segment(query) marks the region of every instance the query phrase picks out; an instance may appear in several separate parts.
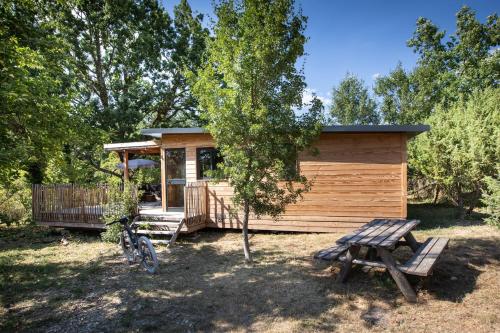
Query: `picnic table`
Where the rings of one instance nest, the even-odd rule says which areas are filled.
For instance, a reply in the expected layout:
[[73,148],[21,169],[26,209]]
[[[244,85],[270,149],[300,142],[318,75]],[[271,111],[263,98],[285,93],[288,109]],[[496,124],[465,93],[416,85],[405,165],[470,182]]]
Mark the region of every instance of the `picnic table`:
[[[417,242],[411,232],[420,222],[419,220],[393,219],[376,219],[337,240],[335,245],[317,253],[314,257],[325,260],[338,260],[344,263],[336,280],[340,282],[345,282],[354,264],[373,267],[386,268],[407,300],[411,302],[416,302],[417,298],[415,291],[408,281],[405,275],[429,276],[434,265],[448,243],[448,238],[429,238],[423,243]],[[393,251],[400,246],[409,246],[413,252],[413,256],[404,264],[400,264],[393,256]],[[366,248],[366,254],[363,259],[359,255],[362,248]]]

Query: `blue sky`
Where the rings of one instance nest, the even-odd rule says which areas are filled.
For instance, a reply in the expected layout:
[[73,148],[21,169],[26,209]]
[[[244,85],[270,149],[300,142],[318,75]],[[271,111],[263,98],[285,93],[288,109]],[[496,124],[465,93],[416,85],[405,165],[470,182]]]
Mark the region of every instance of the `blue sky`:
[[[455,14],[463,5],[467,5],[475,10],[478,18],[483,22],[488,15],[499,12],[500,0],[396,0],[302,0],[297,2],[308,19],[306,35],[310,38],[306,45],[305,76],[309,89],[328,102],[330,91],[348,72],[354,73],[364,80],[370,88],[373,84],[376,75],[386,75],[401,61],[404,67],[410,69],[415,65],[416,57],[411,49],[406,46],[406,42],[412,35],[415,28],[415,23],[418,17],[427,17],[440,27],[450,33],[455,32]],[[213,18],[211,0],[190,0],[189,2],[194,10],[205,14]],[[178,1],[163,0],[165,7],[171,12],[173,7]]]

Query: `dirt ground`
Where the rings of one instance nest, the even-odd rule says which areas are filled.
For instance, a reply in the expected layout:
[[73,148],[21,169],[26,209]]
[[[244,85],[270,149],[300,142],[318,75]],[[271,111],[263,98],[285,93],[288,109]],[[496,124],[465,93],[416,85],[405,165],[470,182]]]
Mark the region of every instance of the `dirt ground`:
[[[70,233],[67,237],[69,245],[60,244],[61,234],[42,228],[0,228],[0,332],[135,332],[148,331],[199,332],[203,331],[270,332],[392,331],[405,332],[500,332],[500,231],[487,226],[461,226],[415,232],[417,239],[422,241],[431,235],[451,237],[450,245],[429,279],[414,281],[418,288],[419,304],[407,304],[390,276],[381,269],[355,269],[346,284],[337,284],[334,279],[340,268],[312,259],[315,252],[332,244],[341,234],[255,233],[250,240],[256,262],[250,266],[243,264],[240,233],[202,230],[198,234],[182,237],[173,249],[158,248],[161,268],[160,274],[149,275],[136,265],[129,266],[122,257],[117,245],[102,243],[96,235]],[[401,256],[409,255],[402,250]]]

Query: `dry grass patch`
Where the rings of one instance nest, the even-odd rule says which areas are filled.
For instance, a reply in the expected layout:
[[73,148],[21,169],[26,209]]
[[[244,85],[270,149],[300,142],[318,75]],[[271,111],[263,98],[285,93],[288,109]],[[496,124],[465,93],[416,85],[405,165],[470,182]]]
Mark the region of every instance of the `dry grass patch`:
[[[460,331],[491,332],[499,329],[500,323],[498,316],[500,279],[500,231],[486,226],[464,226],[453,228],[418,231],[415,236],[422,241],[429,235],[451,237],[450,246],[437,266],[433,277],[418,284],[419,304],[407,304],[388,274],[378,269],[354,271],[348,283],[340,285],[333,281],[340,268],[312,260],[312,255],[319,249],[329,246],[340,234],[312,234],[256,233],[250,238],[256,261],[251,267],[243,264],[240,234],[235,232],[201,231],[198,238],[183,236],[172,250],[159,249],[160,273],[153,276],[146,274],[140,267],[127,265],[120,255],[118,246],[102,243],[94,236],[72,235],[67,246],[59,245],[60,234],[52,234],[45,229],[0,229],[2,240],[0,244],[0,331],[92,332],[97,331],[189,331],[282,332],[339,331]],[[29,233],[20,238],[19,233]]]

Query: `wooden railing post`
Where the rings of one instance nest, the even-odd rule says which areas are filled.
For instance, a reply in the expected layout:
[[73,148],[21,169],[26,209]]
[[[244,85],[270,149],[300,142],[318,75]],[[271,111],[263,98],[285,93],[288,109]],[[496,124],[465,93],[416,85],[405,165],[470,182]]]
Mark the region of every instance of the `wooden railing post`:
[[205,192],[205,212],[204,223],[207,223],[207,221],[209,217],[209,195],[208,186],[208,182],[205,182],[205,188],[204,186]]
[[37,186],[36,184],[32,184],[32,216],[33,220],[36,220],[37,212],[35,208],[38,204],[37,197],[38,190],[37,192]]
[[189,212],[188,205],[188,184],[186,184],[186,186],[184,188],[184,217],[186,220],[187,223],[188,219],[188,210]]

